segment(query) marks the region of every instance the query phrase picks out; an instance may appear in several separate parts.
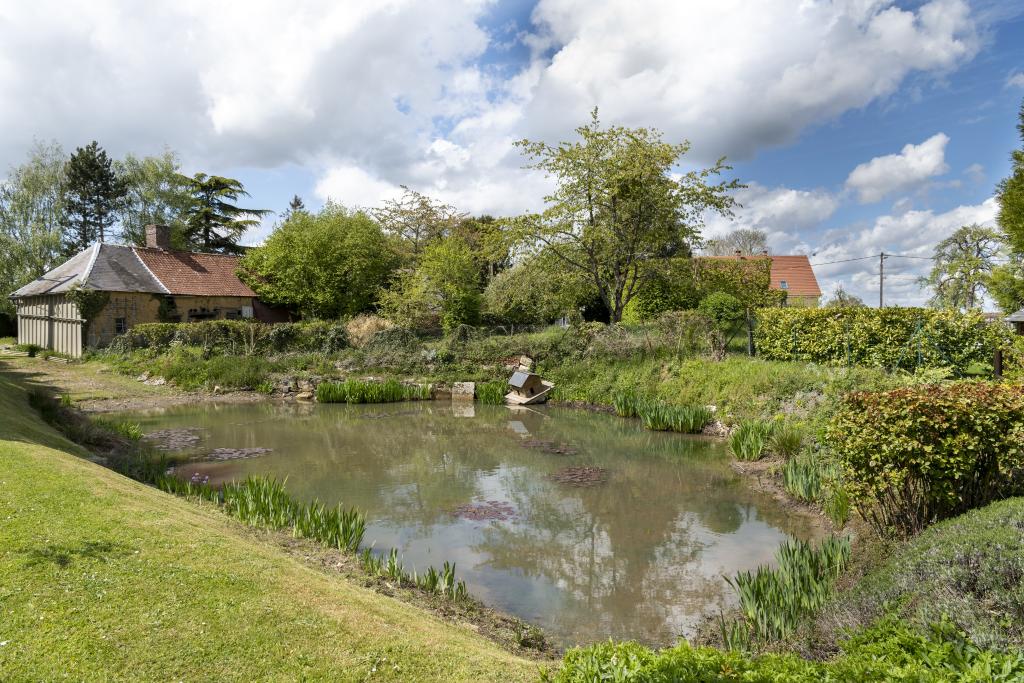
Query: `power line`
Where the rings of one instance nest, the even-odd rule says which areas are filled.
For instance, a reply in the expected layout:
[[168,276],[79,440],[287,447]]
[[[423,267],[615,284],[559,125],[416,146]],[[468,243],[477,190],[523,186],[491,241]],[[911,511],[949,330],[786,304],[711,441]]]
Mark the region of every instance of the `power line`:
[[841,263],[857,261],[876,258],[877,255],[873,255],[869,256],[839,260],[829,262],[815,263],[809,264],[812,266],[820,266]]

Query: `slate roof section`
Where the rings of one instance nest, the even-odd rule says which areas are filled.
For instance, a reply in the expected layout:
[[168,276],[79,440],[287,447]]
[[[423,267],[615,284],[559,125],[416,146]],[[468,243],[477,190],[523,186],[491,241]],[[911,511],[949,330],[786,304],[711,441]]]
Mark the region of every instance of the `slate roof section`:
[[107,291],[161,293],[166,291],[135,255],[131,247],[102,244],[95,244],[44,275],[14,292],[11,297],[22,297],[64,293],[80,282],[91,289]]
[[77,283],[82,283],[89,288],[102,291],[204,296],[230,296],[255,298],[256,294],[235,275],[240,257],[221,255],[167,251],[97,243],[12,294],[12,298],[64,293]]
[[723,259],[734,259],[741,258],[752,259],[767,258],[771,259],[770,288],[776,290],[783,290],[782,281],[786,282],[787,286],[785,290],[789,296],[808,297],[820,297],[822,293],[812,267],[806,255],[780,255],[762,256],[758,255],[746,257],[728,256],[705,256],[700,258]]
[[1008,322],[1024,322],[1024,308],[1006,316],[1005,319]]
[[170,251],[148,248],[135,248],[134,251],[140,260],[167,289],[172,295],[257,297],[255,293],[236,276],[240,258],[236,256]]

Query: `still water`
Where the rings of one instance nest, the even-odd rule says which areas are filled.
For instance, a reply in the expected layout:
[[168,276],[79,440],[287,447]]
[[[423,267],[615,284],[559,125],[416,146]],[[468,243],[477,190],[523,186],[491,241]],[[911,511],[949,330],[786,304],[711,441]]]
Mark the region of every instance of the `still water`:
[[267,404],[185,406],[131,415],[147,431],[192,427],[199,440],[188,449],[199,456],[220,448],[272,449],[256,458],[194,463],[178,468],[182,476],[208,476],[213,483],[256,473],[287,479],[287,488],[296,498],[355,506],[367,514],[366,544],[383,551],[396,547],[410,570],[453,561],[472,594],[489,605],[535,623],[562,646],[613,638],[664,646],[693,631],[700,619],[734,603],[723,577],[771,561],[777,546],[789,536],[808,538],[816,534],[807,520],[787,512],[769,497],[753,490],[729,468],[724,446],[718,441],[643,430],[638,422],[590,412],[552,407],[528,409],[429,402],[363,406]]

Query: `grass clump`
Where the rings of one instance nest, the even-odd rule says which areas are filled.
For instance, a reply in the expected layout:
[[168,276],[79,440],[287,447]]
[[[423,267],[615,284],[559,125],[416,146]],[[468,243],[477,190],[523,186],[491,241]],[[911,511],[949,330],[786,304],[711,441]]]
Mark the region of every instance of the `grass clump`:
[[632,392],[624,391],[614,392],[612,399],[612,405],[616,413],[619,417],[630,418],[637,417],[642,407],[643,401]]
[[503,405],[505,402],[505,396],[507,392],[507,385],[502,382],[489,382],[485,383],[480,383],[476,385],[476,400],[484,404],[493,405]]
[[117,421],[104,418],[93,418],[92,422],[97,428],[117,434],[132,441],[137,441],[141,440],[144,434],[141,426],[137,423],[126,421]]
[[741,572],[727,581],[737,591],[743,620],[730,623],[722,619],[722,635],[726,644],[732,649],[749,649],[752,643],[777,641],[790,635],[805,617],[819,608],[830,598],[833,583],[849,562],[850,554],[849,538],[832,536],[816,547],[804,541],[790,540],[783,544],[777,553],[778,569],[762,566],[753,571]]
[[806,502],[813,502],[818,500],[822,490],[822,470],[821,465],[813,452],[809,451],[787,460],[782,469],[783,484],[786,491],[794,497]]
[[395,402],[413,400],[428,400],[431,396],[431,385],[427,384],[407,385],[392,379],[382,382],[351,380],[340,382],[322,382],[317,386],[316,395],[317,401],[323,403],[345,403],[354,404]]
[[755,420],[741,421],[729,436],[729,451],[736,459],[744,461],[755,461],[761,458],[769,444],[774,432],[774,426],[770,422]]
[[776,455],[788,458],[792,458],[800,452],[804,444],[804,431],[794,423],[786,421],[775,426],[772,433],[769,446],[770,451]]

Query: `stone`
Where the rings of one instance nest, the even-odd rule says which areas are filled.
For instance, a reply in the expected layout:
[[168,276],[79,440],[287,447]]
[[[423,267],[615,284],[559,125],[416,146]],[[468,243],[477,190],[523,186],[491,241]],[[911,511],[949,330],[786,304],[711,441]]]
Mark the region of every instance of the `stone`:
[[296,394],[295,399],[302,401],[315,401],[315,396],[314,392],[310,391],[303,391]]
[[146,382],[150,377],[150,373],[147,371],[139,375],[136,379],[137,381],[142,382]]
[[157,376],[149,379],[143,382],[145,384],[151,386],[161,386],[166,384],[166,379],[161,376]]
[[475,382],[456,382],[452,384],[451,395],[452,400],[466,400],[473,401],[475,394]]

